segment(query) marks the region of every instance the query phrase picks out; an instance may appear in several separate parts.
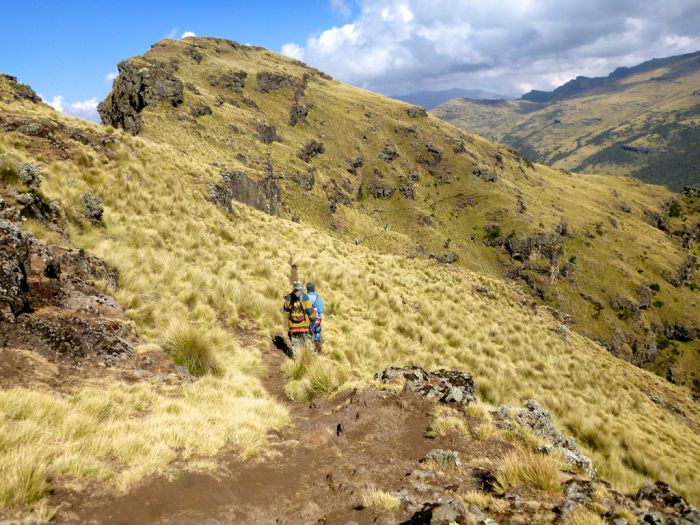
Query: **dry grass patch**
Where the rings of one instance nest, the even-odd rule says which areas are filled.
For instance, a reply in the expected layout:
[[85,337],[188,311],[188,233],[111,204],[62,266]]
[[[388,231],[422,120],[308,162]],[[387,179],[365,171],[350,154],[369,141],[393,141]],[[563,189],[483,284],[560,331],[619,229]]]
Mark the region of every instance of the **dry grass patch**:
[[471,436],[465,420],[461,413],[454,409],[442,406],[437,406],[433,411],[433,415],[430,426],[425,435],[430,438],[444,437],[450,430],[456,430],[462,437],[467,438]]
[[393,494],[373,488],[364,493],[362,497],[362,507],[383,509],[389,511],[397,510],[400,505],[400,500]]
[[176,364],[185,366],[193,376],[201,376],[208,373],[219,374],[221,369],[215,360],[212,340],[205,331],[180,321],[173,324],[164,337],[161,347],[172,356]]
[[563,520],[564,525],[604,525],[607,523],[602,518],[593,512],[582,506],[578,506],[567,514],[566,518]]
[[503,493],[512,487],[523,485],[550,493],[557,493],[561,491],[560,474],[557,461],[551,457],[518,448],[504,457],[496,477],[498,487]]

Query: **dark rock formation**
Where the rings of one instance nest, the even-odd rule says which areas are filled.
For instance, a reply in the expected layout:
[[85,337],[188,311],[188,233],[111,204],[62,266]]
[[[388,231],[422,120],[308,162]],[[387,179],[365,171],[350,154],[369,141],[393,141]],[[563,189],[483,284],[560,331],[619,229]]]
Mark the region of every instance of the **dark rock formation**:
[[700,197],[700,187],[697,187],[685,186],[682,192],[683,195],[690,198],[696,198]]
[[280,190],[275,179],[270,177],[257,181],[250,178],[242,171],[221,171],[221,180],[217,185],[210,185],[209,200],[230,212],[233,200],[237,201],[272,215],[280,215]]
[[650,210],[646,209],[644,212],[644,217],[645,221],[654,227],[664,232],[670,232],[671,228],[666,217],[657,212]]
[[36,94],[32,88],[27,85],[18,82],[16,77],[0,73],[0,77],[10,83],[13,97],[16,100],[27,100],[34,103],[42,103],[41,98]]
[[424,117],[428,116],[426,111],[423,107],[417,106],[412,106],[406,109],[406,111],[409,117],[414,118],[420,117]]
[[304,146],[298,155],[299,158],[308,163],[313,157],[325,152],[325,145],[322,143],[315,140],[312,140]]
[[291,108],[288,121],[290,126],[295,126],[299,123],[304,123],[308,114],[308,107],[295,102]]
[[103,124],[119,127],[136,136],[140,132],[142,124],[141,112],[148,106],[164,101],[176,107],[183,102],[183,82],[174,76],[164,68],[156,66],[146,67],[141,67],[130,61],[123,61],[118,64],[119,75],[114,82],[112,91],[104,101],[97,106]]
[[0,321],[14,321],[16,315],[29,310],[29,303],[26,296],[28,289],[25,266],[29,260],[29,239],[16,225],[0,218]]
[[240,94],[243,91],[248,74],[242,70],[238,71],[233,71],[225,73],[217,77],[210,77],[209,81],[211,86],[217,86]]
[[378,155],[379,159],[385,162],[390,163],[394,160],[399,157],[397,150],[395,145],[391,143],[386,143],[382,148]]
[[427,399],[453,404],[464,405],[476,400],[474,380],[469,373],[452,370],[437,370],[429,373],[419,367],[406,367],[402,368],[390,367],[381,372],[375,374],[375,379],[385,383],[400,380],[404,381],[404,389],[412,391]]
[[535,233],[523,239],[515,238],[510,238],[506,240],[505,245],[508,252],[513,259],[523,261],[534,258],[541,257],[554,264],[561,256],[563,252],[562,238],[557,234],[539,233]]
[[459,255],[455,252],[451,252],[441,255],[431,255],[430,257],[435,260],[439,263],[444,264],[452,264],[459,259]]
[[103,216],[104,209],[102,201],[94,193],[89,192],[82,194],[81,200],[83,212],[90,222],[94,224],[101,224]]
[[354,175],[357,173],[357,169],[363,166],[365,161],[364,157],[362,155],[358,155],[356,158],[347,160],[348,166],[347,171]]
[[392,197],[396,190],[391,181],[383,177],[381,173],[376,169],[367,185],[368,192],[377,198],[388,199]]
[[487,171],[481,168],[475,168],[471,173],[486,182],[497,182],[498,176],[495,172]]
[[264,94],[274,90],[289,88],[293,89],[297,87],[297,81],[291,76],[284,74],[272,72],[259,72],[256,76],[258,87]]
[[198,118],[202,116],[211,115],[213,110],[207,105],[203,103],[200,103],[195,105],[191,108],[190,112],[193,118]]
[[626,151],[647,155],[652,153],[656,151],[652,148],[646,147],[642,147],[627,145],[621,145],[621,148]]
[[262,122],[257,125],[257,136],[260,141],[264,144],[270,144],[276,141],[281,141],[276,131],[275,126]]
[[407,177],[401,176],[399,179],[399,192],[406,198],[411,200],[415,200],[415,185],[414,181]]

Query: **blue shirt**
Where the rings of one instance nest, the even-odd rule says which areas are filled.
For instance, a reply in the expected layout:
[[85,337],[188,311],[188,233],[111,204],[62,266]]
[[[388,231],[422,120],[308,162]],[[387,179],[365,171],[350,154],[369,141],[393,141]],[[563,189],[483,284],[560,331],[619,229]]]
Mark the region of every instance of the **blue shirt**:
[[318,315],[321,316],[323,312],[323,302],[322,297],[314,292],[309,292],[306,294],[312,306],[316,308]]

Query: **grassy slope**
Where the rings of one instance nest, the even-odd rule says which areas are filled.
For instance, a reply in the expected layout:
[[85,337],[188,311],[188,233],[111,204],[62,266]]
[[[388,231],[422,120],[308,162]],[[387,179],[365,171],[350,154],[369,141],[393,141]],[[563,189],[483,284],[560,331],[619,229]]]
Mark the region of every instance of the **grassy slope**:
[[[386,253],[415,254],[419,245],[436,255],[454,251],[460,255],[459,266],[500,278],[512,269],[512,262],[499,250],[483,246],[484,225],[496,220],[504,233],[522,236],[538,231],[551,232],[563,218],[576,238],[565,241],[565,259],[575,257],[577,262],[573,284],[564,279],[553,282],[547,296],[548,303],[576,317],[575,330],[610,341],[616,329],[631,339],[646,326],[666,320],[700,326],[699,294],[686,288],[674,289],[659,276],[663,272],[673,273],[687,255],[675,242],[643,221],[644,209],[655,210],[674,195],[661,187],[642,185],[633,180],[590,175],[573,176],[541,166],[532,167],[508,151],[472,133],[464,132],[433,117],[410,118],[406,112],[407,105],[315,74],[303,65],[266,50],[233,47],[225,40],[193,38],[182,41],[163,40],[142,57],[130,59],[147,67],[146,59],[168,64],[177,61],[176,76],[197,86],[200,96],[185,89],[185,103],[177,108],[165,104],[145,109],[142,136],[171,144],[201,165],[245,170],[251,177],[262,177],[269,158],[283,190],[283,217],[300,216],[302,221],[348,240],[359,239],[363,245]],[[303,102],[311,107],[306,123],[292,127],[287,124],[293,96],[291,88],[261,94],[254,75],[262,71],[282,72],[300,80],[305,73],[311,75]],[[640,320],[622,320],[606,305],[617,295],[636,301],[636,286],[660,282],[662,290],[655,299],[661,306],[642,312]],[[653,364],[663,375],[670,364],[680,382],[691,383],[698,368],[698,341],[689,345],[678,344],[678,357]],[[399,178],[415,170],[419,173],[415,201],[404,198],[397,190],[389,200],[373,198],[367,188],[375,177],[396,188]],[[210,85],[210,79],[228,71],[244,70],[249,74],[242,96]],[[450,180],[442,185],[417,159],[425,156],[429,143],[442,149],[443,161],[435,168]],[[301,147],[312,139],[323,141],[327,150],[308,164],[296,157]],[[274,124],[282,140],[265,146],[256,137],[259,122]],[[332,215],[326,203],[337,186],[353,201]],[[377,158],[386,143],[394,143],[400,156],[389,165]],[[210,105],[214,114],[196,119],[189,116],[190,109],[201,102]],[[498,183],[487,183],[471,174],[474,169],[499,173]],[[353,175],[347,172],[348,159],[363,155],[366,164]],[[581,291],[607,306],[600,315],[580,295]],[[312,191],[304,191],[297,181],[311,173],[316,181]],[[460,210],[454,206],[463,197],[473,198],[474,204]],[[528,212],[516,212],[517,195],[522,196]],[[192,59],[186,52],[194,47],[202,56],[201,63]],[[218,97],[235,100],[238,106],[216,103]],[[453,145],[462,142],[467,151],[454,154]],[[623,201],[632,206],[632,214],[620,212]],[[241,133],[233,133],[228,125],[234,124]],[[243,97],[254,102],[258,108],[246,104]],[[425,225],[424,217],[429,217],[433,224]],[[415,132],[403,131],[414,125]]]
[[[489,104],[460,99],[450,101],[434,109],[433,113],[463,128],[502,140],[531,158],[558,168],[619,175],[631,175],[648,182],[661,183],[679,191],[685,185],[700,184],[700,166],[696,145],[700,135],[700,68],[696,56],[673,64],[661,64],[658,68],[639,72],[571,97],[545,104],[519,100]],[[621,150],[623,144],[655,148],[658,152],[648,155]]]
[[[557,323],[545,313],[533,313],[518,288],[461,268],[445,268],[427,260],[380,253],[368,247],[350,244],[312,227],[265,215],[237,204],[230,215],[206,201],[207,183],[216,180],[215,170],[173,147],[58,115],[50,109],[23,102],[0,102],[0,112],[25,118],[59,121],[118,139],[107,156],[66,138],[76,161],[53,160],[32,148],[32,139],[14,132],[0,135],[0,151],[44,164],[44,194],[61,201],[70,223],[72,242],[109,261],[120,273],[119,299],[145,339],[162,344],[172,324],[193,324],[210,343],[222,372],[220,377],[207,375],[189,387],[173,390],[151,383],[89,385],[69,396],[18,389],[0,392],[0,467],[3,507],[41,499],[49,473],[57,483],[65,477],[102,480],[123,488],[149,473],[166,471],[180,457],[206,468],[206,457],[229,445],[249,453],[264,449],[266,430],[286,423],[286,412],[264,392],[258,379],[262,349],[267,349],[269,335],[284,331],[279,299],[286,289],[290,258],[298,262],[302,276],[316,280],[328,303],[325,347],[329,354],[318,377],[308,377],[299,389],[314,389],[330,375],[364,379],[383,366],[415,363],[428,367],[454,367],[473,372],[482,398],[490,403],[519,402],[532,397],[539,399],[594,457],[603,476],[628,490],[647,477],[665,479],[696,502],[700,500],[700,444],[696,430],[700,413],[679,388],[615,358],[577,333],[566,337],[556,333]],[[80,220],[80,194],[90,189],[105,201],[105,228],[91,228]],[[678,405],[690,419],[683,421],[645,397],[650,391]],[[234,336],[237,329],[256,329],[257,336],[243,347]],[[491,288],[490,299],[472,291],[478,283]]]

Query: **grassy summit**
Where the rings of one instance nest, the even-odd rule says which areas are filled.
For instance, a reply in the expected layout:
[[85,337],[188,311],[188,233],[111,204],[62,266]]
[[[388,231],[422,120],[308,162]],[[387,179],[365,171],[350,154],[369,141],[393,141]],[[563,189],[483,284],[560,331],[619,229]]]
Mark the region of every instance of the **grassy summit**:
[[679,192],[685,185],[700,185],[700,154],[697,147],[700,133],[700,52],[649,61],[632,68],[619,68],[607,77],[599,78],[578,77],[550,93],[533,92],[513,101],[473,101],[465,99],[454,99],[434,109],[434,114],[460,127],[501,140],[534,160],[563,169],[588,172],[632,176],[646,182],[663,184]]
[[[28,160],[42,165],[41,194],[61,204],[67,238],[37,220],[23,223],[42,243],[74,245],[107,261],[119,273],[118,288],[112,291],[142,340],[137,352],[172,352],[186,364],[194,351],[200,377],[185,384],[169,384],[156,377],[133,378],[129,384],[107,375],[57,390],[42,385],[0,389],[0,508],[40,503],[50,487],[96,480],[108,488],[126,488],[150,473],[189,468],[216,469],[210,458],[228,448],[244,456],[265,452],[268,431],[288,423],[288,412],[264,390],[260,378],[270,337],[285,331],[280,298],[287,291],[290,259],[298,264],[301,276],[315,280],[327,303],[325,356],[291,373],[288,393],[299,400],[325,394],[348,381],[363,381],[385,366],[414,363],[429,368],[457,368],[473,372],[482,399],[492,405],[534,398],[553,412],[559,424],[581,442],[605,479],[628,491],[648,477],[667,481],[693,501],[700,502],[699,411],[683,389],[613,356],[595,342],[576,333],[566,334],[548,311],[534,306],[521,288],[496,278],[512,262],[502,249],[484,246],[485,224],[497,220],[504,232],[552,231],[564,215],[576,235],[564,241],[566,260],[577,254],[577,280],[604,294],[622,274],[627,278],[614,288],[620,293],[678,265],[686,255],[670,238],[642,221],[642,211],[671,196],[666,190],[621,179],[570,176],[541,166],[531,167],[515,154],[431,117],[409,115],[406,106],[311,73],[302,99],[309,109],[305,124],[287,124],[296,87],[261,92],[254,73],[271,70],[301,79],[308,68],[268,52],[210,38],[157,43],[150,55],[200,92],[186,91],[177,106],[163,99],[143,110],[140,136],[62,116],[44,105],[13,97],[14,85],[0,78],[0,154],[6,167]],[[281,216],[269,215],[233,201],[229,209],[212,203],[212,189],[221,184],[221,167],[243,171],[256,181],[271,171],[279,185]],[[417,170],[414,200],[395,191],[388,200],[371,195],[372,176],[394,185]],[[669,304],[658,311],[679,312],[698,298],[690,288],[663,284],[659,293]],[[242,93],[223,94],[206,79],[242,69],[249,73]],[[83,193],[90,191],[104,202],[104,225],[94,225],[83,219]],[[327,149],[307,163],[296,156],[311,139],[322,141]],[[559,279],[552,285],[564,304],[577,304],[578,291]],[[450,267],[420,255],[419,245],[439,256],[456,250],[459,264]],[[259,120],[275,127],[282,140],[266,144],[260,140]],[[377,158],[391,140],[400,156],[389,163]],[[416,159],[432,153],[427,144],[440,147],[442,158],[434,164]],[[347,157],[367,159],[355,174],[347,172]],[[191,108],[206,103],[213,113],[193,118]],[[19,182],[2,179],[2,191],[21,191]],[[476,168],[499,177],[489,183],[471,173]],[[32,348],[3,348],[2,353],[32,354]],[[630,215],[617,211],[623,200],[634,206]],[[527,212],[516,212],[519,194],[527,204]],[[37,371],[53,364],[37,357]],[[314,184],[307,190],[300,182],[313,175]],[[603,233],[585,236],[600,222]],[[217,107],[217,96],[234,99]],[[458,197],[475,200],[460,207]],[[394,131],[416,125],[415,132]],[[299,214],[301,225],[287,219]],[[607,330],[603,310],[599,324]],[[617,229],[607,218],[618,217]]]

